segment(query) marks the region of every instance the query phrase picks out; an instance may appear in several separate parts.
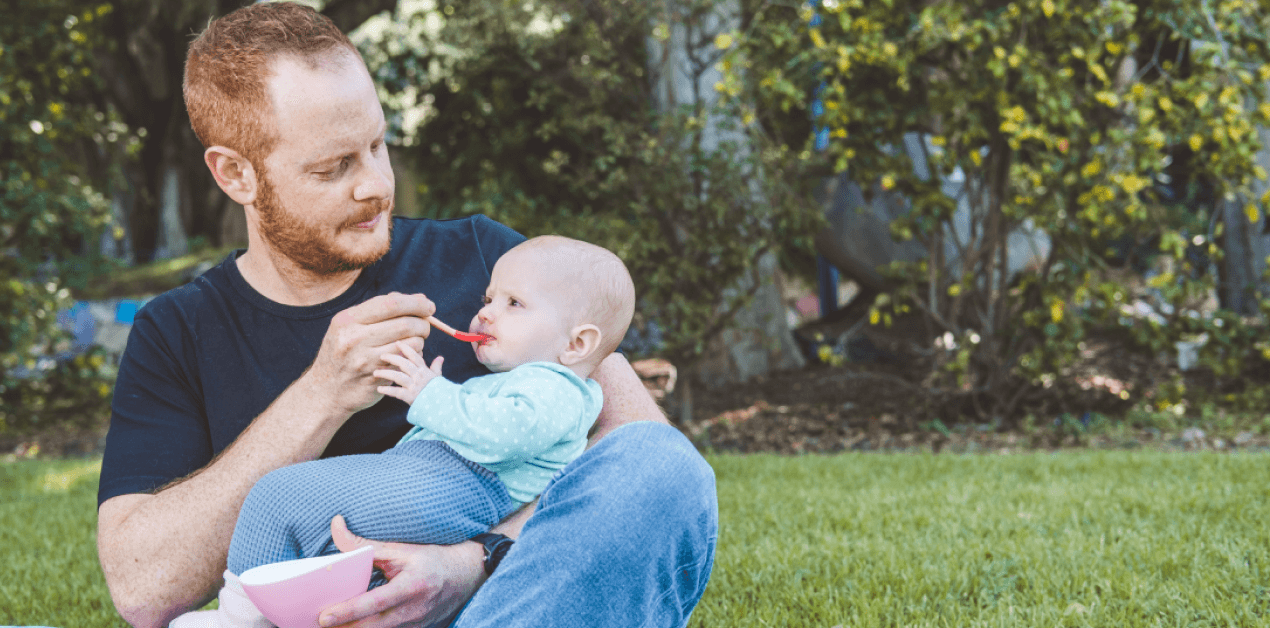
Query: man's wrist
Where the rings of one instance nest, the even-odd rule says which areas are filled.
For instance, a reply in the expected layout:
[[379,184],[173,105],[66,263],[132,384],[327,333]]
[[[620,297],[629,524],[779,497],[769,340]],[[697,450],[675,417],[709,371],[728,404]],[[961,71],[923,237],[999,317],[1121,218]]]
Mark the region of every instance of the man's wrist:
[[481,533],[469,539],[483,545],[483,567],[486,575],[491,576],[515,541],[505,535],[494,533]]
[[306,371],[289,386],[274,403],[286,397],[288,405],[297,408],[302,408],[309,417],[318,417],[322,423],[333,423],[337,429],[355,413],[357,409],[342,407],[340,396],[332,392],[338,389],[325,383],[311,369]]

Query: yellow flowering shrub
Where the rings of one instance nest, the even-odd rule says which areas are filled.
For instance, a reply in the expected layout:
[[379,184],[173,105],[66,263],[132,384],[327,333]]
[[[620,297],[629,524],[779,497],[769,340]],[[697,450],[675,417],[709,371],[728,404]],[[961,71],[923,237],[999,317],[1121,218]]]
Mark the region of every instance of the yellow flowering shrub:
[[[799,13],[768,5],[758,11],[738,46],[757,59],[767,41],[800,41],[796,51],[758,67],[760,103],[807,117],[823,133],[785,134],[793,152],[808,151],[817,137],[824,138],[812,153],[833,171],[848,171],[867,193],[875,183],[908,199],[912,207],[891,229],[935,252],[955,237],[957,253],[888,268],[895,290],[870,316],[876,324],[897,307],[915,305],[938,334],[981,336],[964,368],[938,369],[928,381],[941,390],[970,390],[985,418],[1010,419],[1038,386],[1076,359],[1079,342],[1095,329],[1122,328],[1121,303],[1105,296],[1115,292],[1103,269],[1121,261],[1107,250],[1151,242],[1150,255],[1169,257],[1181,271],[1157,288],[1173,307],[1163,325],[1129,324],[1141,345],[1157,351],[1171,348],[1173,340],[1217,326],[1220,338],[1251,338],[1229,313],[1201,320],[1182,315],[1188,304],[1210,293],[1213,283],[1191,257],[1213,251],[1212,206],[1183,208],[1180,197],[1202,187],[1208,198],[1252,197],[1259,143],[1255,126],[1270,121],[1265,82],[1270,79],[1270,8],[1255,2],[1222,2],[1220,11],[1204,0],[1041,0],[934,2],[919,0],[809,4]],[[1048,255],[1019,275],[1006,274],[1007,235],[1022,228],[1046,235],[1052,246]],[[923,139],[925,168],[914,168],[911,150],[895,150],[915,135]],[[964,181],[964,201],[949,198],[942,189],[950,181]],[[1260,354],[1224,341],[1228,356]],[[958,215],[969,222],[969,230],[952,227]]]

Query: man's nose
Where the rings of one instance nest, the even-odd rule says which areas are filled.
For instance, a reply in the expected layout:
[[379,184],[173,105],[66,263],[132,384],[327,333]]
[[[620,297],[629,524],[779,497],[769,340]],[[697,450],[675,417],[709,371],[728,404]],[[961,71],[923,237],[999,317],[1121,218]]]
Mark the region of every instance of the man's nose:
[[367,167],[362,169],[361,177],[355,189],[355,200],[362,201],[391,198],[393,194],[394,178],[391,168],[386,159],[369,161]]

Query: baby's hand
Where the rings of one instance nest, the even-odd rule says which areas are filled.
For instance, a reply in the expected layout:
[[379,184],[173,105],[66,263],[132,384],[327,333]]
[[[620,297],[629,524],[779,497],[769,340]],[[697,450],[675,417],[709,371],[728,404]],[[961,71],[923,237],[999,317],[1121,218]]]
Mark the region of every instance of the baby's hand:
[[383,361],[400,369],[380,369],[373,372],[374,377],[390,381],[396,385],[378,386],[377,390],[382,394],[396,398],[411,404],[429,382],[433,379],[441,376],[443,358],[438,356],[429,368],[419,352],[403,342],[398,341],[396,345],[401,354],[385,354],[380,357]]

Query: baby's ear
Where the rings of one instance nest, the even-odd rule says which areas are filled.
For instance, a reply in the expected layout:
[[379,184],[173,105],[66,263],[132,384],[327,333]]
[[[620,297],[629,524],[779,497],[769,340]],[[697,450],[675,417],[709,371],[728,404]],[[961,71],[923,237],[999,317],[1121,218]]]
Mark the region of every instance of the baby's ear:
[[560,363],[565,366],[571,366],[581,363],[596,353],[602,339],[602,332],[596,325],[587,323],[577,326],[571,332],[571,340],[560,356]]

